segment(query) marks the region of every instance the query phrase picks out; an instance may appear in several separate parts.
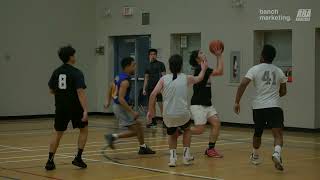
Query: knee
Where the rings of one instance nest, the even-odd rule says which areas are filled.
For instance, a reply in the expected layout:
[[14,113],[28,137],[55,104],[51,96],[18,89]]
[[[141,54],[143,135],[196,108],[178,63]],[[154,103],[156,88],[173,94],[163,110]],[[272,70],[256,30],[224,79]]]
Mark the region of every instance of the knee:
[[214,121],[212,124],[213,128],[217,130],[220,129],[221,125],[220,121],[218,120]]
[[263,133],[263,129],[257,128],[259,129],[255,129],[254,136],[254,137],[261,138]]
[[203,133],[205,128],[203,127],[205,126],[195,126],[191,128],[192,133],[195,134],[202,134]]

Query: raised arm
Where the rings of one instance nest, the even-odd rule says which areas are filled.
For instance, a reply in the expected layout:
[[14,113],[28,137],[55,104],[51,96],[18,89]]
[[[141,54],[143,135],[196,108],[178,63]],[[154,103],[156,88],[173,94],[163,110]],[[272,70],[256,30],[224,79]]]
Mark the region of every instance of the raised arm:
[[188,86],[190,86],[199,82],[203,80],[205,73],[208,67],[208,62],[205,60],[201,62],[201,71],[198,76],[193,76],[189,75],[188,78]]
[[217,50],[216,56],[217,58],[217,65],[216,67],[211,74],[211,76],[222,76],[224,73],[224,62],[221,50]]

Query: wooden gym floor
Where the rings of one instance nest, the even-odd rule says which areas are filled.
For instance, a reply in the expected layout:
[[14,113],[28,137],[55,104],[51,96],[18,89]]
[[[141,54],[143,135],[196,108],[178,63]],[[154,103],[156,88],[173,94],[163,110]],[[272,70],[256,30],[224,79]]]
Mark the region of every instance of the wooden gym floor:
[[106,153],[120,164],[110,161],[101,155],[101,150],[105,145],[103,134],[117,131],[117,122],[113,117],[93,116],[89,122],[89,138],[83,156],[88,165],[88,169],[79,169],[71,164],[77,148],[76,144],[77,140],[78,130],[67,129],[55,157],[56,171],[45,171],[44,166],[47,160],[48,146],[52,131],[53,119],[42,119],[7,121],[0,121],[0,179],[11,180],[25,179],[36,180],[48,179],[61,180],[97,180],[101,179],[132,180],[150,179],[155,180],[164,179],[168,180],[185,179],[205,179],[248,180],[254,179],[265,180],[320,180],[320,133],[307,133],[285,132],[285,145],[283,149],[284,172],[280,172],[275,169],[271,160],[273,141],[270,131],[266,131],[263,138],[263,144],[261,149],[263,160],[262,165],[256,166],[249,164],[249,155],[251,151],[251,142],[252,130],[247,128],[239,128],[223,127],[220,138],[217,144],[217,149],[226,157],[219,159],[204,157],[204,151],[207,146],[208,132],[199,136],[193,136],[191,149],[195,159],[193,166],[184,166],[181,162],[181,137],[179,138],[178,159],[179,165],[174,168],[167,167],[168,155],[168,149],[165,130],[164,132],[159,124],[157,129],[145,129],[145,140],[157,153],[156,155],[138,156],[138,141],[134,138],[122,140],[116,145],[116,150],[107,149]]

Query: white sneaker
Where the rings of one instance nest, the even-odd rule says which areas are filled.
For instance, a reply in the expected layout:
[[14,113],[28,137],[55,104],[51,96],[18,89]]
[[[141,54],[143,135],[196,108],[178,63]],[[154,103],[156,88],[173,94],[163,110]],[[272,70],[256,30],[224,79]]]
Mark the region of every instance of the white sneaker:
[[257,165],[261,164],[261,161],[259,155],[256,155],[252,153],[250,157],[251,163],[255,165]]
[[279,153],[275,152],[274,152],[272,156],[272,159],[274,163],[276,169],[282,171],[284,170],[282,162],[282,159]]
[[193,161],[194,159],[194,157],[190,155],[183,158],[186,159],[188,161]]
[[177,159],[173,158],[170,158],[169,161],[168,166],[171,167],[176,167],[176,163]]
[[190,165],[193,163],[191,161],[195,160],[193,159],[195,158],[191,156],[189,157],[183,157],[183,164],[186,165]]

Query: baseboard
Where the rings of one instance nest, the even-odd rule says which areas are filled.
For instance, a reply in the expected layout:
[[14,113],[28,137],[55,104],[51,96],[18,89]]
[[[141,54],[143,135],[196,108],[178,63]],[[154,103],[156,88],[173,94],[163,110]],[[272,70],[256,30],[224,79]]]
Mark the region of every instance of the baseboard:
[[[309,128],[304,128],[290,127],[286,127],[283,129],[287,131],[298,132],[315,133],[320,133],[320,128],[313,129]],[[254,128],[254,125],[252,124],[247,124],[235,123],[225,122],[221,122],[222,127],[223,126],[230,127],[249,128]],[[271,128],[266,128],[269,129]]]
[[[43,114],[41,115],[30,115],[12,116],[0,116],[0,120],[11,120],[30,119],[51,118],[55,117],[54,116],[54,114]],[[320,133],[320,128],[313,129],[309,128],[288,127],[283,128],[287,131],[298,132],[316,133]],[[254,128],[254,125],[252,124],[235,123],[227,122],[221,122],[222,127],[223,126],[230,127],[249,128]],[[114,116],[114,113],[104,112],[89,112],[89,116],[99,115],[100,116]],[[163,118],[159,117],[156,117],[157,120],[161,120]]]

